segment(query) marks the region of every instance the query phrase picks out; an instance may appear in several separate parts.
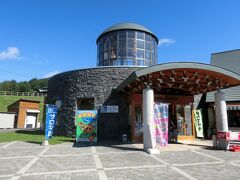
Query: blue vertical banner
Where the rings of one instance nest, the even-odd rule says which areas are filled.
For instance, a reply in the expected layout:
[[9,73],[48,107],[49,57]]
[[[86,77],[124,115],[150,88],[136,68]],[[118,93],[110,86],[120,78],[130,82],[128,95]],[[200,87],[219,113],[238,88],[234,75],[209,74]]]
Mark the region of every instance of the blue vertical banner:
[[47,139],[47,140],[52,137],[54,129],[56,125],[56,121],[57,117],[58,107],[55,105],[46,104],[46,120],[45,135],[45,139]]

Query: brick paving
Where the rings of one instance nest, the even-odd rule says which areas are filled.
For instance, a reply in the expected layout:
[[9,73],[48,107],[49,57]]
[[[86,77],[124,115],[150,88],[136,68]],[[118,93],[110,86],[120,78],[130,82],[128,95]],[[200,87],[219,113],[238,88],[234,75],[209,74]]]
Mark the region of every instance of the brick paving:
[[150,155],[142,151],[142,145],[131,144],[117,145],[110,145],[110,144],[94,146],[84,146],[74,147],[72,143],[68,143],[43,147],[38,144],[22,142],[13,142],[9,143],[0,143],[0,179],[10,179],[14,180],[21,179],[25,179],[29,180],[36,179],[46,180],[51,179],[61,179],[68,180],[73,179],[96,180],[98,179],[103,180],[107,179],[112,180],[138,180],[142,179],[146,180],[169,179],[188,179],[192,180],[199,179],[240,179],[240,152],[231,152],[213,149],[206,146],[192,146],[184,144],[170,145],[163,149],[160,154],[154,155]]

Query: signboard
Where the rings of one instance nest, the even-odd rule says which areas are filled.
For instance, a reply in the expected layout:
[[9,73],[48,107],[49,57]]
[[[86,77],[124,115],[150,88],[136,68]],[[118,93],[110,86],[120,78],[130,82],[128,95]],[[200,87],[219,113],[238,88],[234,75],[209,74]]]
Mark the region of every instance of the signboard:
[[154,137],[156,141],[156,143],[160,145],[161,146],[166,146],[168,143],[168,104],[162,103],[155,103],[154,106]]
[[53,132],[56,125],[56,121],[57,117],[58,107],[54,105],[47,104],[46,107],[46,120],[45,135],[45,139],[47,139],[47,140],[52,137]]
[[76,141],[79,142],[97,142],[97,110],[80,110],[76,111]]
[[118,106],[102,106],[101,109],[101,113],[118,113]]
[[232,140],[240,141],[240,132],[224,132],[220,131],[218,132],[217,133],[217,137],[218,139],[229,140],[227,141]]
[[203,126],[202,119],[201,110],[195,110],[193,111],[194,117],[194,123],[196,131],[197,137],[202,137],[202,138],[204,137],[203,132]]

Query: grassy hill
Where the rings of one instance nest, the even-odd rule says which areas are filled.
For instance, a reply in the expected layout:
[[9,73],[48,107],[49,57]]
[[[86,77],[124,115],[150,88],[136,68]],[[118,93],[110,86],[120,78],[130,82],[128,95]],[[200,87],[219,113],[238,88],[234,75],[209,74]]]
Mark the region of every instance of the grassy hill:
[[42,122],[43,116],[43,109],[44,101],[44,97],[27,96],[0,96],[0,112],[7,112],[7,107],[11,104],[20,99],[27,99],[40,101],[40,108],[39,121]]

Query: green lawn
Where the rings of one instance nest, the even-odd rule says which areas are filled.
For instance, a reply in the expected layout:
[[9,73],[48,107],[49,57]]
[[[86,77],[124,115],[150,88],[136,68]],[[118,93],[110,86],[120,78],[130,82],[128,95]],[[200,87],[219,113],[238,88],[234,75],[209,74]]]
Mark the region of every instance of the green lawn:
[[44,97],[30,96],[0,96],[0,112],[7,112],[7,107],[16,101],[20,99],[27,99],[40,101],[40,108],[39,121],[42,122],[43,116],[43,111],[44,101]]
[[[33,143],[40,144],[44,138],[44,131],[36,130],[18,130],[15,132],[4,132],[0,133],[0,143],[3,142],[21,141],[23,141]],[[68,142],[74,142],[74,139],[72,138],[60,136],[56,136],[49,140],[49,144],[54,145],[54,144],[58,144]]]

